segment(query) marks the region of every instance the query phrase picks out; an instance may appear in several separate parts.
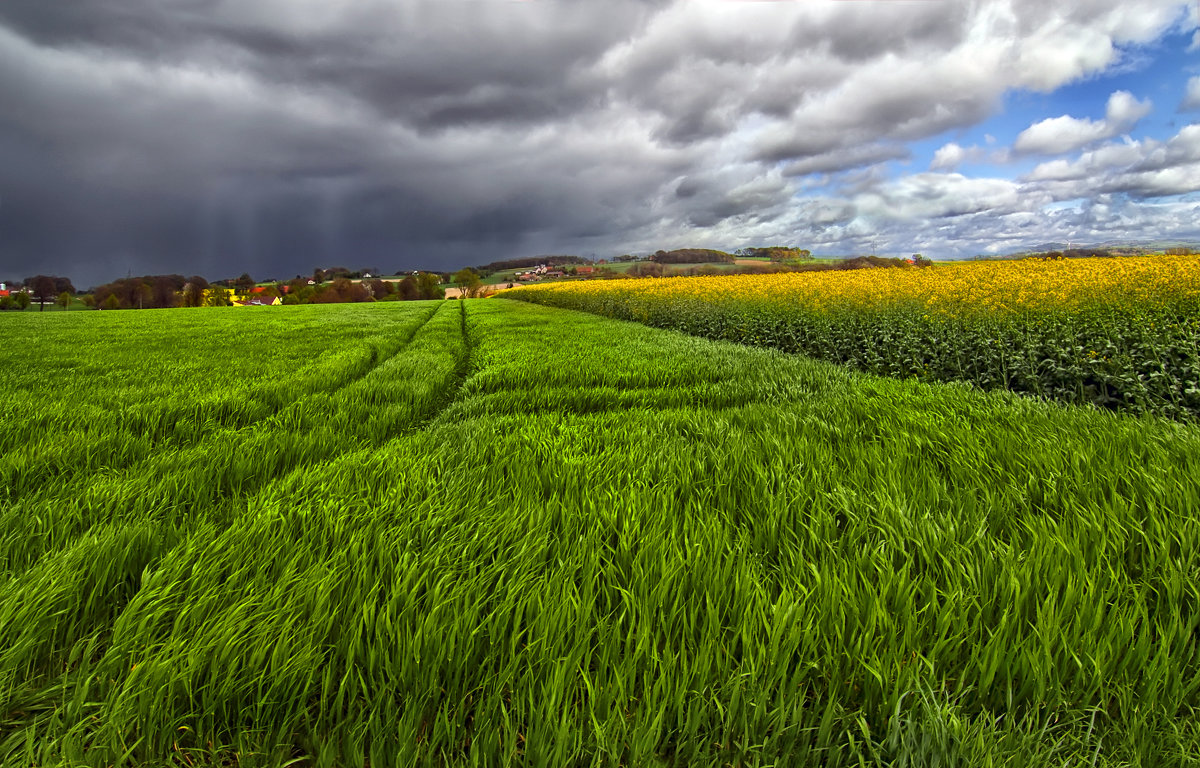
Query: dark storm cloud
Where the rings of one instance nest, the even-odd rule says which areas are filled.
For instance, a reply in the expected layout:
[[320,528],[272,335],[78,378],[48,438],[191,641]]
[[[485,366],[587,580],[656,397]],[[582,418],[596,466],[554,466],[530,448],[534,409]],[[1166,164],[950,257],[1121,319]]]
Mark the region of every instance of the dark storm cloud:
[[[1018,214],[1009,187],[930,174],[888,183],[881,164],[909,155],[904,142],[975,124],[994,112],[1008,88],[1052,88],[1112,64],[1119,42],[1154,39],[1182,6],[1169,0],[1089,1],[1085,10],[1014,0],[969,3],[741,3],[700,0],[615,0],[603,4],[545,0],[359,0],[342,3],[304,0],[90,0],[85,3],[4,0],[0,16],[0,280],[42,271],[66,273],[86,285],[134,271],[286,277],[322,265],[446,268],[541,252],[653,250],[666,244],[723,246],[792,240],[792,232],[861,243],[874,226],[905,227],[904,216],[967,217],[994,207],[998,217]],[[1183,166],[1142,171],[1120,189],[1176,189],[1192,182]],[[1056,200],[1058,180],[1041,182],[1034,200]],[[812,189],[828,173],[837,191]]]
[[0,181],[4,269],[80,270],[91,281],[110,278],[112,269],[187,271],[193,263],[211,271],[295,272],[319,263],[382,260],[391,252],[428,266],[452,266],[468,252],[481,262],[548,240],[545,233],[594,236],[608,219],[643,223],[644,218],[614,209],[611,200],[656,194],[659,177],[679,162],[618,134],[595,138],[571,123],[602,103],[602,85],[587,81],[586,66],[655,11],[654,3],[616,2],[599,12],[565,4],[527,6],[504,2],[413,3],[394,13],[385,4],[362,3],[344,15],[308,7],[317,17],[303,24],[295,4],[99,2],[69,7],[14,0],[0,10],[0,96],[6,104],[0,150],[20,159]]
[[530,122],[571,111],[597,97],[596,85],[575,76],[579,67],[593,61],[653,12],[654,3],[621,0],[607,5],[603,13],[566,3],[533,5],[483,0],[418,1],[400,4],[361,2],[342,14],[320,10],[319,3],[237,3],[212,0],[166,3],[137,0],[91,3],[79,8],[17,0],[0,10],[0,19],[35,42],[51,46],[83,46],[104,49],[145,61],[232,69],[269,83],[319,92],[326,89],[359,101],[386,116],[430,128],[492,119]]

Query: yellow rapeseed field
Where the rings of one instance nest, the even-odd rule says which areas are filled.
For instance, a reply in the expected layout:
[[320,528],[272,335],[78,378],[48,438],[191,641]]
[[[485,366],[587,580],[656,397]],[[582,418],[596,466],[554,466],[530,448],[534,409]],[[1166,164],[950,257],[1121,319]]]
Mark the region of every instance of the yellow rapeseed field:
[[1093,404],[1105,408],[1195,420],[1200,414],[1200,255],[969,262],[928,267],[559,283],[512,290],[511,298],[590,312],[702,336],[796,352],[878,374],[935,381],[967,381],[986,389],[1003,388],[1064,402]]
[[817,272],[558,283],[526,287],[522,291],[568,292],[583,297],[617,293],[626,300],[677,303],[699,300],[712,303],[765,304],[809,309],[911,307],[922,305],[926,314],[957,315],[981,311],[992,313],[1075,309],[1083,306],[1136,304],[1144,307],[1168,298],[1174,300],[1200,298],[1200,256],[1154,256],[1145,257],[963,262],[920,269],[871,269]]

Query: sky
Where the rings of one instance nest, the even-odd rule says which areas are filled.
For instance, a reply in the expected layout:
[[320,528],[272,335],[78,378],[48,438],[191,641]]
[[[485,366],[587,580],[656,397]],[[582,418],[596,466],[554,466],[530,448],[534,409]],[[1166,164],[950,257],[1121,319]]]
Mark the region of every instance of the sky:
[[131,275],[169,273],[285,279],[323,267],[447,270],[509,258],[568,253],[601,258],[682,247],[800,246],[819,254],[925,255],[939,260],[1008,252],[1049,242],[1200,239],[1200,3],[1161,0],[568,0],[4,0],[0,5],[0,281],[44,273],[70,276],[80,288]]

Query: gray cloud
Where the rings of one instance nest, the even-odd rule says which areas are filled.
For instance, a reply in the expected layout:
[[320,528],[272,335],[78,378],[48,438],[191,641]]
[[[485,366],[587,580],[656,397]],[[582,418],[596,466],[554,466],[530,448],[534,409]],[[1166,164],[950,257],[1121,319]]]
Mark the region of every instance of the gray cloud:
[[[724,247],[807,238],[816,247],[845,252],[877,238],[926,238],[969,219],[981,234],[996,232],[990,221],[1025,230],[1031,208],[1075,191],[1084,162],[1111,170],[1104,187],[1113,194],[1153,197],[1196,184],[1183,139],[1151,146],[1125,164],[1098,155],[1042,167],[1020,182],[927,173],[895,178],[884,164],[909,158],[908,142],[975,125],[996,111],[1005,92],[1015,88],[1048,90],[1120,63],[1123,46],[1152,41],[1179,18],[1184,2],[1091,0],[1066,8],[1030,0],[910,3],[712,3],[677,0],[617,0],[602,4],[452,0],[325,2],[314,0],[95,0],[85,3],[6,0],[0,14],[0,279],[47,271],[69,274],[85,285],[134,271],[285,276],[332,264],[444,268],[548,251],[611,252],[691,244]],[[965,229],[945,242],[970,243]]]
[[826,173],[875,164],[890,160],[907,159],[910,155],[909,149],[899,145],[878,143],[843,148],[794,161],[784,166],[784,173],[790,176],[799,176],[817,173]]

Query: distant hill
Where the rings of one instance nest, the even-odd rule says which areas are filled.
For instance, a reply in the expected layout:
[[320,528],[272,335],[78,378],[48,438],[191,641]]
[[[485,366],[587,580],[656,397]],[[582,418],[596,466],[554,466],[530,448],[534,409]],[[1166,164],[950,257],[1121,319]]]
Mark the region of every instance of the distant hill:
[[1097,243],[1077,242],[1046,242],[1008,253],[1003,257],[1018,257],[1051,252],[1062,252],[1082,250],[1103,250],[1115,255],[1123,256],[1165,252],[1169,249],[1187,249],[1200,254],[1200,240],[1165,240],[1110,240]]

